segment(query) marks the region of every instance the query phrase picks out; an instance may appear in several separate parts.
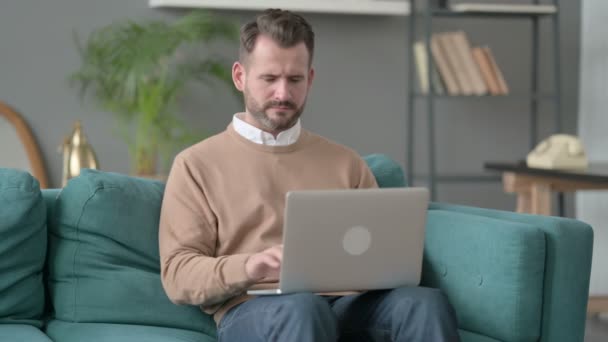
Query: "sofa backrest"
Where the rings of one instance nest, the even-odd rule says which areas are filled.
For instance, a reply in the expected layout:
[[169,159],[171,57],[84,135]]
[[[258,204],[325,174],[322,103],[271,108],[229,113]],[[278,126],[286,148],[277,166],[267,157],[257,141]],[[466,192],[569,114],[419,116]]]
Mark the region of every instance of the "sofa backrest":
[[407,182],[405,178],[404,172],[400,165],[388,156],[383,154],[371,154],[363,157],[363,158],[374,175],[379,187],[384,188],[399,187],[403,187],[407,186]]
[[42,271],[44,266],[47,244],[47,234],[45,206],[41,194],[38,181],[26,172],[13,169],[0,169],[0,323],[19,324],[28,324],[41,327],[45,301]]
[[215,324],[210,316],[203,313],[197,306],[178,306],[170,302],[162,287],[159,274],[158,233],[160,209],[164,187],[164,183],[112,173],[83,169],[79,177],[70,180],[57,197],[50,226],[48,267],[50,292],[56,319],[71,322],[94,322],[150,325],[199,331],[211,335],[215,335]]
[[[177,306],[170,302],[163,290],[159,276],[158,233],[158,223],[164,186],[161,182],[94,170],[83,169],[79,177],[72,179],[58,194],[56,190],[46,190],[48,197],[57,195],[55,199],[49,199],[48,207],[53,209],[49,216],[49,255],[48,259],[49,287],[55,318],[70,322],[95,322],[152,325],[201,331],[212,336],[215,332],[215,324],[211,317],[192,306]],[[381,186],[404,186],[403,172],[396,163],[387,163],[388,157],[378,154],[364,157],[374,174],[385,175],[377,179]]]
[[[63,190],[44,190],[49,204],[49,231],[48,284],[56,318],[70,322],[94,322],[151,325],[200,331],[212,337],[215,333],[215,324],[209,316],[192,306],[176,306],[169,301],[162,288],[159,275],[158,236],[158,223],[164,183],[93,170],[83,170],[80,176],[71,180]],[[505,341],[535,341],[540,334],[545,246],[544,234],[531,225],[430,209],[428,218],[423,285],[442,288],[456,308],[461,328]],[[380,187],[400,187],[406,185],[402,169],[396,162],[384,155],[364,156]],[[501,243],[493,246],[489,241]]]

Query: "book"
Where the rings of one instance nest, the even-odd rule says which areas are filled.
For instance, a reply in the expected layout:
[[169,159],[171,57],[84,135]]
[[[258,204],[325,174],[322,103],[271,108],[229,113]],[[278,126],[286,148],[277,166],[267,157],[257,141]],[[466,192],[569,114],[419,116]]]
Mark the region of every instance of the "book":
[[467,37],[463,30],[449,33],[453,41],[456,48],[455,53],[459,54],[459,57],[463,66],[463,69],[467,76],[467,79],[472,89],[472,94],[480,96],[485,95],[488,91],[486,84],[483,79],[478,66],[472,55],[471,46]]
[[499,87],[501,95],[508,95],[509,91],[506,81],[499,67],[498,66],[493,54],[488,46],[484,46],[482,49],[492,68],[495,76],[498,82]]
[[493,69],[482,48],[478,47],[474,47],[472,50],[472,54],[480,70],[482,76],[490,94],[491,95],[500,95],[501,91],[500,86],[496,77],[494,74]]
[[460,3],[456,4],[450,4],[450,10],[457,12],[483,12],[506,13],[533,14],[553,14],[557,12],[557,9],[555,5],[542,4],[498,4],[476,3]]
[[439,37],[434,34],[431,38],[431,53],[439,74],[445,85],[446,90],[448,94],[453,96],[461,94],[460,88],[454,74],[447,60],[446,55],[441,44],[439,42]]
[[429,83],[428,74],[428,68],[427,51],[424,42],[416,42],[414,45],[414,53],[415,57],[420,90],[422,94],[429,94],[429,86],[432,85],[435,93],[438,94],[444,94],[445,91],[437,70],[437,68],[433,68],[431,75],[431,80]]
[[415,42],[414,45],[414,53],[418,78],[418,82],[421,93],[426,94],[429,92],[428,67],[427,62],[426,49],[423,42]]
[[438,70],[435,66],[432,71],[431,78],[432,76],[431,83],[432,84],[436,94],[440,95],[444,95],[446,92],[445,87],[439,74]]
[[444,33],[438,33],[439,44],[441,45],[446,56],[448,63],[454,74],[460,90],[460,95],[474,95],[473,86],[466,69],[466,64],[458,52],[457,42],[454,40],[451,32],[446,32]]

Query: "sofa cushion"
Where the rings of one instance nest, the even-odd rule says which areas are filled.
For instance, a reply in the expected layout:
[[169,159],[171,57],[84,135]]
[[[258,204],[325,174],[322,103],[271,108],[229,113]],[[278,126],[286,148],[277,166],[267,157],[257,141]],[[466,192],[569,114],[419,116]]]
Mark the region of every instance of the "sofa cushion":
[[402,168],[399,164],[389,157],[383,154],[371,154],[363,157],[363,158],[374,175],[380,188],[395,187],[403,187],[407,185]]
[[42,273],[46,255],[47,235],[45,213],[45,205],[42,199],[38,181],[26,172],[13,169],[0,169],[0,323],[22,323],[34,325],[38,327],[42,326],[41,319],[45,301]]
[[49,258],[49,285],[56,318],[64,321],[75,322],[135,324],[193,330],[215,336],[215,322],[195,306],[179,306],[170,302],[161,285],[159,265],[158,228],[161,203],[164,185],[160,182],[93,170],[83,169],[79,176],[71,180],[58,196],[54,210],[54,222],[50,225]]
[[540,336],[545,255],[545,235],[539,228],[531,224],[519,223],[480,216],[441,210],[429,210],[425,244],[422,283],[426,286],[441,288],[455,308],[460,328],[478,334],[503,341],[537,341]]
[[84,341],[91,342],[216,342],[215,338],[195,331],[151,326],[120,324],[96,323],[77,323],[65,322],[58,320],[49,321],[46,331],[49,337],[58,342],[80,342]]
[[39,329],[30,325],[22,324],[0,324],[0,341],[21,342],[52,342],[52,340],[50,339]]

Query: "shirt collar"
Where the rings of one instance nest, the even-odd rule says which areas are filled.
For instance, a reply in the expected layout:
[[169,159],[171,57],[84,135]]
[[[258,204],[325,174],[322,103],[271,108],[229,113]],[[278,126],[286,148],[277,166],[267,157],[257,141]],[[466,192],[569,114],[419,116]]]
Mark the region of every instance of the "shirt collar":
[[260,129],[246,122],[242,118],[246,113],[238,113],[233,116],[233,127],[238,134],[251,141],[258,144],[273,146],[286,146],[295,143],[299,138],[301,131],[301,123],[299,118],[295,125],[288,129],[279,133],[276,138],[271,134]]

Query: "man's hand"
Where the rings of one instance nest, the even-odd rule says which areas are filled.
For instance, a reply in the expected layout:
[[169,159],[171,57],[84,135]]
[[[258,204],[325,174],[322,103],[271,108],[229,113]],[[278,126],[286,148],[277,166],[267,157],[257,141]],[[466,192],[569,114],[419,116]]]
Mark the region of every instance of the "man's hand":
[[253,255],[247,259],[245,266],[246,273],[249,278],[257,282],[261,280],[268,281],[278,281],[280,268],[282,263],[283,249],[283,245],[276,245]]

